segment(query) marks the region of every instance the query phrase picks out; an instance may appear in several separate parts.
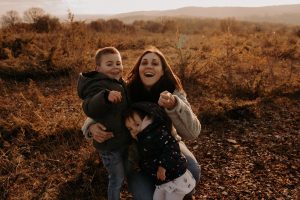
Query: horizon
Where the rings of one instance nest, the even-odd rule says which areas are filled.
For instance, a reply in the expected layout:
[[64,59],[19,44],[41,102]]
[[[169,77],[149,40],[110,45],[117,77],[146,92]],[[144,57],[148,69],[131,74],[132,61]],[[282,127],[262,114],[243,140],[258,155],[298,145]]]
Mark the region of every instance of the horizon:
[[21,4],[18,0],[11,0],[3,1],[0,2],[0,15],[4,15],[7,11],[12,10],[17,10],[21,16],[24,11],[32,7],[39,7],[46,11],[48,14],[60,16],[63,15],[67,15],[69,9],[74,15],[113,15],[132,12],[147,11],[157,11],[172,10],[181,8],[186,7],[202,7],[206,8],[213,7],[263,7],[270,6],[291,5],[295,5],[300,4],[300,2],[295,0],[289,0],[284,2],[280,1],[270,0],[262,2],[257,0],[253,1],[246,1],[232,0],[229,4],[226,0],[216,1],[212,1],[206,0],[202,1],[192,0],[188,0],[184,1],[180,0],[173,0],[172,3],[166,1],[162,2],[159,0],[153,0],[150,2],[144,2],[133,0],[118,2],[118,4],[116,0],[110,0],[109,2],[102,0],[90,0],[88,4],[82,0],[23,0]]

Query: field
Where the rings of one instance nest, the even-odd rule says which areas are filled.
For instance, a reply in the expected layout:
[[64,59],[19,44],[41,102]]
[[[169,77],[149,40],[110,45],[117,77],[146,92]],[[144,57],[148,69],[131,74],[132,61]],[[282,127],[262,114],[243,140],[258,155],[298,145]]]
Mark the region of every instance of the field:
[[[178,19],[162,19],[158,21],[138,21],[128,25],[116,20],[100,20],[89,23],[77,22],[70,16],[69,21],[61,23],[52,18],[43,18],[43,22],[28,24],[19,23],[0,29],[0,116],[0,157],[0,199],[106,199],[107,175],[93,147],[83,136],[80,129],[85,117],[76,90],[78,72],[94,69],[93,55],[97,49],[106,46],[116,46],[121,52],[126,75],[134,64],[137,58],[148,45],[156,46],[165,54],[170,63],[182,80],[190,102],[202,125],[202,132],[196,140],[185,141],[201,165],[202,169],[201,182],[197,185],[195,199],[298,199],[300,195],[300,43],[300,27],[277,24],[259,24],[237,21],[233,19],[220,20]],[[131,199],[125,183],[122,194],[122,199]]]

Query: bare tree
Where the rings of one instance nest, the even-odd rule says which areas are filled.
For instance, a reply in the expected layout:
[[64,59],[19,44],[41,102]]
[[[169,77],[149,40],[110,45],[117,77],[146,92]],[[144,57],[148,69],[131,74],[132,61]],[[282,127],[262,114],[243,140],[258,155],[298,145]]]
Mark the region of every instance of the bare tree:
[[45,11],[41,8],[37,7],[34,7],[30,8],[24,12],[24,16],[23,17],[24,21],[30,23],[34,23],[38,21],[38,19],[46,15]]
[[22,21],[20,16],[18,12],[14,10],[9,10],[11,11],[7,11],[6,14],[1,17],[1,23],[3,27],[15,26],[14,25],[21,22]]

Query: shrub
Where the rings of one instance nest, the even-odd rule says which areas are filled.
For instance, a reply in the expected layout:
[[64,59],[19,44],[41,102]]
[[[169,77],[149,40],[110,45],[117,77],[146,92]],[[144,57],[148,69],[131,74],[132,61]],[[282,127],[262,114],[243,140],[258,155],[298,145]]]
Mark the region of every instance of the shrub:
[[58,18],[54,17],[50,17],[48,14],[47,16],[43,16],[38,18],[33,24],[33,26],[37,32],[41,33],[44,32],[48,32],[46,33],[59,29],[61,26]]

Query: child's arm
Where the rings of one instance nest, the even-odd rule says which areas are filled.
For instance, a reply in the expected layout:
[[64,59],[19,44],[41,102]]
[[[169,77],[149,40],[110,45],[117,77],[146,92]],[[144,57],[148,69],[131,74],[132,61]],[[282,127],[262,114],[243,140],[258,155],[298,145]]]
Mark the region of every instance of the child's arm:
[[105,89],[102,90],[93,96],[86,99],[84,101],[82,105],[84,112],[88,117],[94,118],[96,119],[100,117],[98,116],[103,116],[110,110],[112,105],[113,105],[112,102],[115,103],[120,102],[122,97],[120,92],[116,91],[112,91]]
[[178,162],[179,161],[175,159],[178,159],[180,152],[179,144],[171,134],[166,132],[163,132],[160,137],[159,140],[158,145],[160,145],[163,150],[158,160],[158,166],[165,169],[172,168],[174,164]]

